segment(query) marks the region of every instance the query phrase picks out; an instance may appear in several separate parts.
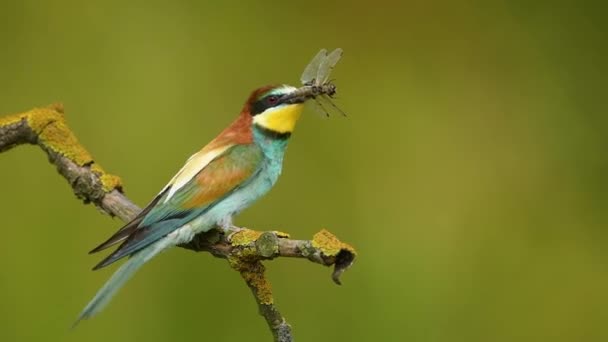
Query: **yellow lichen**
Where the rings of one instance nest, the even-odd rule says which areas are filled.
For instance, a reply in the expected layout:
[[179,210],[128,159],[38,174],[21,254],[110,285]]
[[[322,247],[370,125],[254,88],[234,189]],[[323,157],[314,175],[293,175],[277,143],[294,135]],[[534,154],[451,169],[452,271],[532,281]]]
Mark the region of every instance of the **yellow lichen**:
[[2,127],[17,123],[25,119],[24,115],[22,114],[16,114],[14,115],[10,115],[0,118],[0,127]]
[[106,173],[104,169],[98,164],[95,163],[91,165],[91,170],[98,175],[103,188],[104,192],[109,192],[115,189],[122,189],[122,181],[120,177]]
[[348,244],[341,242],[335,235],[324,229],[314,235],[312,242],[312,246],[321,250],[322,253],[328,256],[335,256],[342,250],[346,250],[352,253],[352,254],[356,254],[354,248]]
[[242,276],[245,280],[256,292],[256,297],[259,303],[268,305],[273,303],[272,289],[270,282],[266,278],[263,273],[253,272],[241,272]]
[[263,233],[258,231],[247,229],[242,229],[232,235],[230,239],[233,246],[243,246],[247,245],[252,242],[255,242]]
[[123,186],[119,177],[106,173],[101,167],[93,163],[93,159],[89,152],[79,143],[76,137],[66,124],[63,114],[63,105],[59,103],[53,104],[45,108],[36,108],[24,113],[6,116],[0,119],[0,127],[16,123],[25,120],[32,131],[38,136],[39,144],[44,147],[69,159],[77,165],[82,166],[91,165],[91,169],[98,175],[104,191],[108,192],[114,189],[119,189]]
[[265,266],[259,261],[250,262],[242,258],[234,257],[229,257],[229,262],[232,268],[238,271],[247,284],[252,290],[257,300],[261,304],[269,305],[273,304],[272,289],[270,282],[265,278]]
[[64,112],[64,107],[62,103],[53,103],[55,104],[48,105],[46,108],[50,109],[63,114]]
[[279,238],[290,238],[290,234],[284,232],[278,231],[273,231],[274,234]]
[[86,165],[92,161],[92,157],[78,142],[76,138],[66,125],[64,118],[61,111],[62,107],[59,105],[54,105],[48,108],[36,108],[24,113],[8,116],[0,120],[0,126],[3,126],[25,120],[33,132],[38,135],[41,144],[53,151],[65,156],[80,166]]
[[[49,124],[40,132],[39,137],[42,143],[56,152],[66,157],[79,166],[84,166],[91,163],[93,159],[89,153],[78,141],[74,134],[70,131],[63,120],[59,121],[55,121]],[[35,118],[31,117],[29,123]]]
[[41,144],[49,149],[66,157],[71,160],[79,166],[83,166],[89,163],[93,160],[91,155],[80,144],[75,136],[68,127],[61,112],[57,110],[57,106],[49,108],[36,108],[20,115],[21,118],[26,120],[33,132],[37,134]]

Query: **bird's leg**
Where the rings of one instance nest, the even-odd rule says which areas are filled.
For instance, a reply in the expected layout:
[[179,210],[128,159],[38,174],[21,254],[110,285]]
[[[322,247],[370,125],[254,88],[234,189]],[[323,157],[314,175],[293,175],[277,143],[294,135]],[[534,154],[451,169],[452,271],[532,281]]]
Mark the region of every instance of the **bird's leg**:
[[246,228],[240,227],[239,227],[233,224],[232,216],[226,216],[226,217],[219,221],[218,224],[223,231],[226,232],[239,231]]
[[222,231],[226,234],[227,234],[227,241],[231,241],[232,236],[245,228],[234,225],[232,220],[232,216],[228,215],[230,216],[227,216],[223,219],[218,222],[218,225]]

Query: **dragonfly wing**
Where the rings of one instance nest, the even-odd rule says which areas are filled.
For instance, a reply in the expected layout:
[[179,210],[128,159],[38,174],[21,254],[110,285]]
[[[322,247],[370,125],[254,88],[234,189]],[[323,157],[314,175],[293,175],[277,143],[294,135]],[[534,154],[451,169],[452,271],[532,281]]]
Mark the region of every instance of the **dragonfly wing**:
[[333,102],[331,97],[325,94],[324,95],[318,96],[315,100],[320,103],[325,103],[324,109],[325,108],[326,108],[328,104],[334,111],[340,113],[342,116],[347,117],[346,113],[342,110]]
[[305,85],[311,83],[317,74],[317,72],[322,61],[326,58],[327,54],[327,49],[321,49],[313,58],[307,66],[303,72],[301,76],[301,82]]
[[320,86],[324,84],[328,81],[330,75],[334,67],[341,58],[343,51],[341,48],[337,48],[330,53],[321,63],[318,69],[317,75],[315,81],[315,85]]
[[329,113],[326,108],[322,104],[319,100],[319,97],[315,97],[313,101],[309,101],[311,102],[314,109],[320,116],[324,117],[328,117],[330,116]]

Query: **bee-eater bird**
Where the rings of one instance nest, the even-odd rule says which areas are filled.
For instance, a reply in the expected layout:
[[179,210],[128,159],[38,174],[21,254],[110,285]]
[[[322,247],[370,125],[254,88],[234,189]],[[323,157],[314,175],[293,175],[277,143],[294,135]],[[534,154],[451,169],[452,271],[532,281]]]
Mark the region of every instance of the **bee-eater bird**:
[[232,217],[247,207],[270,190],[277,180],[281,172],[283,159],[287,143],[302,112],[304,103],[309,97],[297,92],[297,88],[285,85],[263,87],[254,91],[246,102],[238,118],[201,150],[190,157],[183,167],[148,205],[144,208],[140,214],[91,252],[98,252],[121,242],[116,250],[93,268],[98,269],[109,265],[124,257],[130,257],[111,277],[82,311],[77,321],[91,317],[100,311],[125,282],[145,263],[160,252],[170,247],[191,241],[196,234],[207,231],[215,227],[227,229],[232,228]]

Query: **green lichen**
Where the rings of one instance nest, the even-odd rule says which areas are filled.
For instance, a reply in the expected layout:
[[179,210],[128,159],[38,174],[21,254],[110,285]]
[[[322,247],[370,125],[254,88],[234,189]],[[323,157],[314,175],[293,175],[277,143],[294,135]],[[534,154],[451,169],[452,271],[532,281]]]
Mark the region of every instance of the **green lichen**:
[[299,244],[298,248],[300,252],[303,257],[308,257],[314,254],[315,252],[315,248],[309,243]]
[[256,248],[260,256],[268,258],[271,257],[279,252],[278,239],[277,235],[273,232],[264,232],[255,242]]
[[341,242],[335,235],[324,229],[317,233],[313,236],[312,245],[315,248],[319,249],[324,255],[329,256],[336,256],[341,250],[345,250],[351,252],[354,256],[356,253],[353,247],[348,244]]

